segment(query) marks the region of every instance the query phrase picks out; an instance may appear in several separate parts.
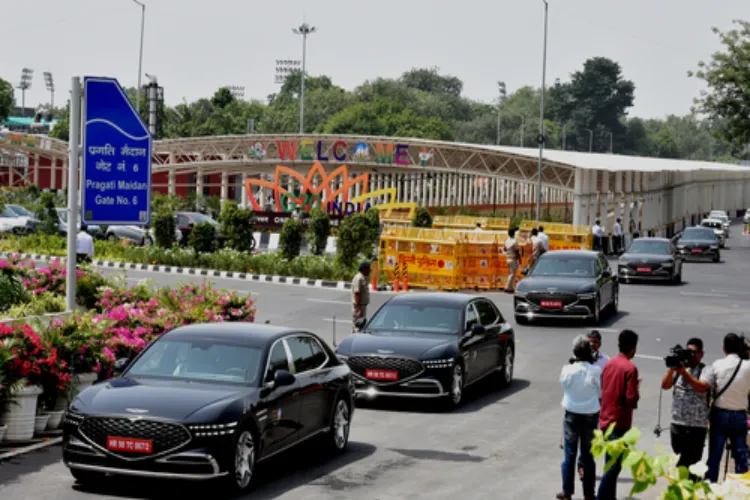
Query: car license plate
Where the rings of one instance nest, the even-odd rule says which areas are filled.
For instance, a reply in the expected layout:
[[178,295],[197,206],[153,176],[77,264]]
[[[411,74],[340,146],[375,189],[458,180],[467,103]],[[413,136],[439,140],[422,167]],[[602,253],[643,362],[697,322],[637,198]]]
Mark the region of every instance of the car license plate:
[[379,370],[367,369],[365,375],[366,378],[372,380],[390,381],[394,381],[398,380],[398,371],[394,370]]
[[153,443],[151,440],[147,440],[109,436],[107,438],[107,449],[113,451],[122,451],[135,453],[150,454],[153,452]]
[[651,272],[651,268],[647,267],[639,267],[635,270],[638,272],[645,273],[649,273]]
[[692,252],[694,254],[699,254],[703,253],[703,250],[701,249],[692,249],[691,253]]
[[548,300],[542,300],[540,304],[542,307],[549,308],[561,308],[564,306],[563,305],[562,301]]

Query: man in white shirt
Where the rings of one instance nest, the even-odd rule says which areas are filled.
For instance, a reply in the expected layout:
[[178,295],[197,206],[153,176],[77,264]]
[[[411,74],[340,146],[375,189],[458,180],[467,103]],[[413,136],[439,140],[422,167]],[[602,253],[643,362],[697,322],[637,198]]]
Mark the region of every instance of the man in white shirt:
[[88,226],[82,223],[80,229],[77,235],[76,244],[77,261],[80,263],[91,262],[94,257],[94,244],[93,237],[87,232]]
[[477,232],[482,232],[483,230],[481,226],[481,223],[477,223],[474,231]]
[[613,227],[613,250],[615,254],[620,254],[623,250],[622,246],[623,244],[623,235],[621,223],[621,219],[617,218]]
[[600,221],[597,219],[592,227],[593,245],[593,251],[603,251],[602,244],[602,239],[603,229],[600,224]]
[[549,249],[549,237],[544,233],[544,229],[541,225],[538,229],[538,237],[539,239],[542,243],[544,247],[545,252],[550,250]]
[[[744,350],[743,341],[737,334],[729,333],[724,337],[724,349],[725,357],[714,362],[712,366],[702,372],[700,380],[695,388],[700,392],[711,390],[715,397],[710,415],[708,470],[706,479],[715,483],[718,479],[720,465],[726,442],[729,442],[735,462],[735,472],[740,475],[748,471],[747,422],[748,396],[750,389],[750,361],[742,360],[739,355]],[[689,383],[691,376],[683,374]]]

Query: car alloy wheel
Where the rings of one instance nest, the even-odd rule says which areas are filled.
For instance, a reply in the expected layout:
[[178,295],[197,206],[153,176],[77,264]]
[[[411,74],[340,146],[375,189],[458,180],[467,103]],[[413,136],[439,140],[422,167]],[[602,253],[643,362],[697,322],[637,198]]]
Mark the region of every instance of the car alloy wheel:
[[237,489],[241,491],[247,489],[252,480],[255,467],[255,451],[254,440],[252,434],[249,430],[243,430],[236,443],[234,461],[234,480]]
[[504,363],[502,369],[502,373],[501,386],[505,387],[509,386],[512,382],[513,378],[514,364],[514,351],[510,346],[505,349]]
[[346,448],[348,441],[350,429],[350,412],[349,407],[344,399],[339,399],[336,405],[332,427],[333,443],[335,450],[340,451],[344,450]]
[[450,396],[452,404],[457,407],[461,403],[463,395],[464,380],[464,376],[462,367],[458,363],[454,367],[452,376]]
[[597,295],[594,304],[594,322],[597,326],[598,325],[600,321],[600,298],[598,294]]
[[613,316],[618,314],[619,306],[619,290],[615,289],[613,298],[612,303],[612,312]]

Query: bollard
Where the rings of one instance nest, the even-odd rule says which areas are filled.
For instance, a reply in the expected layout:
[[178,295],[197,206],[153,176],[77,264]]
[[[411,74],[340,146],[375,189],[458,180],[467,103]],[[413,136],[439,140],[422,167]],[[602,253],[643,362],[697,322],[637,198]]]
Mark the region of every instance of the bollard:
[[403,290],[403,292],[407,292],[409,291],[408,284],[408,266],[405,262],[402,267]]

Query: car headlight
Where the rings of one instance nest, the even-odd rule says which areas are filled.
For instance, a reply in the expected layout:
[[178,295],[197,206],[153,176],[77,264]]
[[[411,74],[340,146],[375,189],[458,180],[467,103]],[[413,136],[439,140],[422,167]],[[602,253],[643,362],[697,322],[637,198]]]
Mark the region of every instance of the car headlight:
[[343,362],[346,363],[348,360],[348,356],[337,354],[338,359]]
[[515,294],[516,297],[521,298],[526,298],[528,294],[527,292],[522,292],[516,291]]
[[188,425],[189,430],[193,432],[198,437],[220,436],[225,435],[229,435],[233,433],[238,422],[230,422],[232,423],[220,424],[194,425]]
[[715,250],[719,249],[718,248],[718,245],[712,245],[711,244],[710,249]]
[[675,264],[674,263],[670,261],[671,262],[665,262],[661,264],[663,268],[664,267],[671,267]]
[[423,362],[426,368],[438,369],[443,368],[449,368],[453,366],[454,362],[454,358],[448,358],[444,359],[430,360]]
[[79,426],[83,421],[85,417],[81,414],[73,411],[68,410],[65,414],[64,421],[65,424],[75,426]]
[[578,295],[578,299],[583,300],[587,300],[594,299],[596,295],[595,293],[579,293]]

